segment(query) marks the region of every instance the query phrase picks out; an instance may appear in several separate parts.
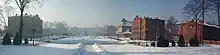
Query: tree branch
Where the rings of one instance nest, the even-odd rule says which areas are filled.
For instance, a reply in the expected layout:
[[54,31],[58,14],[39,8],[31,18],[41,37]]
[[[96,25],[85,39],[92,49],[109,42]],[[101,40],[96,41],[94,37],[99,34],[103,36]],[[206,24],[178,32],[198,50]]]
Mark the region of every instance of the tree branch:
[[[20,10],[21,8],[21,6],[18,2],[18,0],[15,0],[16,3],[19,8]],[[20,2],[22,1],[20,0],[19,0]]]

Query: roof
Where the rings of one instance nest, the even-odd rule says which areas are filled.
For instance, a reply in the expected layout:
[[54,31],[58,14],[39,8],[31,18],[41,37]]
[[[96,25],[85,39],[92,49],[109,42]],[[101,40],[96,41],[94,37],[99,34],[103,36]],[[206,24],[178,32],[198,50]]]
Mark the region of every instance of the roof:
[[124,22],[121,23],[123,27],[124,26],[132,26],[132,21],[127,21],[129,22],[126,22],[122,23]]
[[120,21],[122,22],[126,22],[128,21],[124,18]]
[[130,29],[127,29],[126,31],[121,34],[132,34],[132,32],[130,32]]
[[132,32],[124,32],[121,34],[132,34]]
[[[218,28],[220,28],[220,27],[216,25],[212,25],[207,23],[203,23],[200,21],[197,22],[197,23],[201,25],[205,24],[204,25],[206,26]],[[184,22],[179,22],[176,24],[180,24],[185,25],[185,24],[190,22],[194,22],[196,21],[186,21]]]

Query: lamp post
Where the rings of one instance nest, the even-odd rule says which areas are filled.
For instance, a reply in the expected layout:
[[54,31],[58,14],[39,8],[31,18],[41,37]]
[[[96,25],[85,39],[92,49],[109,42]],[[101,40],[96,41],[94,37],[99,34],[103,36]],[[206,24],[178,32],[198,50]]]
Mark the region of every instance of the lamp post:
[[32,29],[33,33],[32,39],[33,43],[33,47],[34,45],[34,36],[36,29]]

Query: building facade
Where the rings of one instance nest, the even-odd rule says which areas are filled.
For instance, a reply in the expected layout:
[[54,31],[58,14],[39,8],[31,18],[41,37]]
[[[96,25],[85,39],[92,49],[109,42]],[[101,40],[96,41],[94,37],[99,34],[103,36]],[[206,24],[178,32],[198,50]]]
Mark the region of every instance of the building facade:
[[[124,37],[123,34],[125,32],[127,32],[125,31],[129,29],[129,32],[131,32],[132,21],[129,21],[124,18],[120,21],[122,22],[117,26],[117,30],[116,33],[118,37]],[[127,33],[126,36],[128,36]],[[130,37],[130,36],[129,35],[129,37]]]
[[[186,43],[189,43],[189,40],[194,37],[195,37],[196,34],[198,39],[200,42],[203,42],[203,40],[211,40],[220,41],[220,36],[219,38],[220,34],[219,35],[220,31],[220,27],[216,25],[210,25],[206,23],[203,24],[202,22],[197,22],[197,25],[195,21],[189,21],[187,22],[183,22],[179,28],[178,33],[179,35],[183,35],[184,39]],[[197,27],[197,31],[196,29]]]
[[[33,15],[35,16],[30,15],[26,15],[28,14],[24,15],[23,20],[23,26],[24,24],[23,29],[23,37],[28,37],[33,36],[33,32],[35,36],[38,37],[42,37],[43,36],[42,21],[38,15]],[[19,32],[20,20],[20,16],[10,16],[12,17],[8,17],[8,27],[7,32],[12,35],[14,36],[16,32]],[[33,30],[33,29],[35,29],[34,33]]]
[[116,36],[116,33],[114,33],[118,30],[117,29],[115,26],[111,25],[108,25],[104,28],[106,28],[106,35],[109,36]]
[[161,36],[164,37],[165,37],[165,20],[158,19],[158,17],[154,18],[148,17],[142,17],[144,18],[137,16],[136,16],[132,24],[132,39],[141,40],[156,40],[156,38]]

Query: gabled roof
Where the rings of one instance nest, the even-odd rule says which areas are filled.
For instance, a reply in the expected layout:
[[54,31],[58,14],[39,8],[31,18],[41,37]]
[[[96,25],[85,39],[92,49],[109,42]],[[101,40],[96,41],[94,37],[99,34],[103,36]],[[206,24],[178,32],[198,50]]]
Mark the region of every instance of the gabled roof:
[[128,21],[124,18],[120,21],[122,22],[126,22]]
[[188,21],[187,23],[187,21],[183,22],[179,22],[177,23],[182,25],[180,26],[182,26],[190,22],[197,23],[201,25],[203,25],[211,27],[220,28],[219,26],[215,25],[211,25],[207,23],[202,23],[202,21],[195,22],[193,19],[192,21]]
[[137,15],[136,15],[133,21],[134,21],[138,18],[140,17]]

